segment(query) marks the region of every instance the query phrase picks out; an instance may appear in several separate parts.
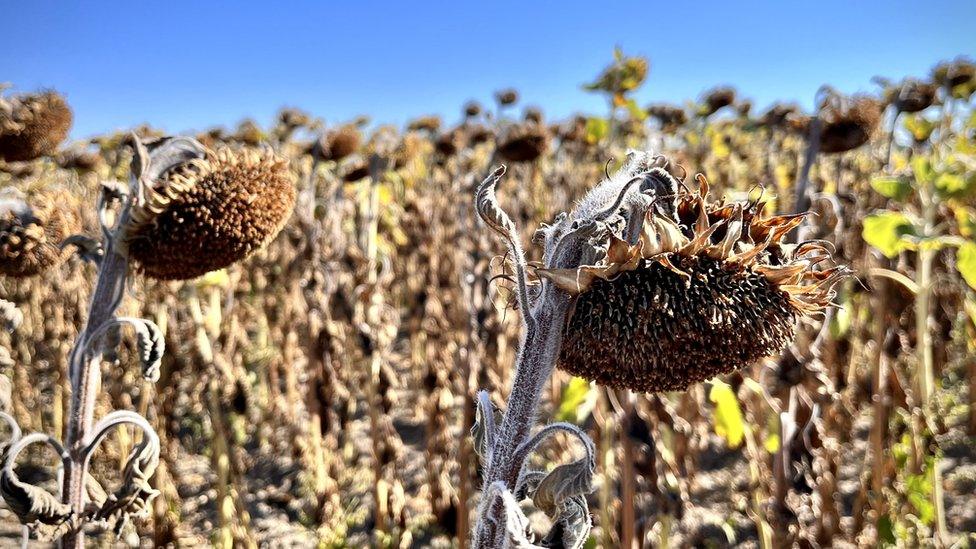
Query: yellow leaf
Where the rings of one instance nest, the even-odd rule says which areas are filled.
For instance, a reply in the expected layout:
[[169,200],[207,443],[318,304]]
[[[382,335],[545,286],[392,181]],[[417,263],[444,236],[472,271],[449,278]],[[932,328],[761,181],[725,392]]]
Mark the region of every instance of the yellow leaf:
[[728,447],[738,447],[743,443],[745,425],[740,407],[735,394],[729,385],[716,379],[712,383],[712,387],[709,394],[709,399],[715,406],[715,423],[714,427],[716,434],[725,437]]

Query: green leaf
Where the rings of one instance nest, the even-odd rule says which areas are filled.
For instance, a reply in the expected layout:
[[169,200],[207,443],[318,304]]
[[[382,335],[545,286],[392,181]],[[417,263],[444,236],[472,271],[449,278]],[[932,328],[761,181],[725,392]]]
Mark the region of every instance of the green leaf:
[[922,116],[916,115],[907,116],[903,124],[906,130],[911,133],[916,142],[922,142],[928,139],[931,135],[935,128],[935,124]]
[[905,215],[898,212],[884,211],[867,216],[864,220],[862,235],[866,242],[880,251],[887,257],[892,258],[896,257],[900,251],[908,248],[911,244],[903,237],[917,234],[913,225]]
[[586,128],[586,139],[589,144],[596,144],[603,140],[609,134],[609,121],[603,118],[594,117],[587,119]]
[[909,502],[917,511],[919,520],[924,524],[929,525],[933,522],[935,515],[934,506],[930,498],[932,487],[929,476],[926,472],[916,475],[910,475],[906,480],[906,490]]
[[738,447],[743,443],[745,426],[741,410],[735,394],[729,385],[717,379],[713,379],[709,399],[715,406],[715,423],[714,428],[717,435],[725,437],[728,447]]
[[892,546],[896,544],[897,538],[895,533],[894,524],[891,517],[887,514],[880,517],[877,522],[877,532],[879,545],[884,546]]
[[976,233],[976,210],[966,207],[961,206],[953,208],[954,214],[960,234],[965,237],[973,237]]
[[956,266],[963,278],[970,287],[976,289],[976,243],[969,241],[961,245],[957,251]]
[[926,156],[914,156],[911,161],[911,166],[916,180],[921,184],[929,184],[934,180],[935,174],[930,161]]
[[840,339],[847,334],[850,329],[852,322],[852,306],[850,298],[847,292],[843,292],[838,299],[840,306],[836,309],[829,327],[830,333],[833,339]]
[[893,176],[874,177],[870,183],[872,188],[881,195],[900,202],[909,197],[912,191],[910,182],[904,178]]
[[573,377],[563,389],[559,406],[556,416],[557,420],[574,423],[583,423],[595,407],[598,394],[596,386],[583,378]]
[[648,117],[647,111],[639,107],[634,99],[627,99],[624,105],[628,111],[631,117],[636,120],[643,121]]
[[967,195],[976,185],[976,177],[959,174],[947,173],[943,173],[938,175],[935,181],[935,186],[940,195],[944,197],[961,197]]

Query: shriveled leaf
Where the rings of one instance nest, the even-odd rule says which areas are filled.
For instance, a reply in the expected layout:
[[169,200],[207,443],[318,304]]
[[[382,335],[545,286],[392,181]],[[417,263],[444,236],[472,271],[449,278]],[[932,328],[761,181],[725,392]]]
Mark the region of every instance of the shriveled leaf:
[[135,324],[137,336],[137,348],[140,359],[142,374],[145,379],[154,382],[158,380],[159,376],[159,370],[165,349],[165,342],[161,330],[151,321],[147,320],[143,320]]
[[558,515],[554,517],[551,529],[543,539],[541,545],[548,548],[580,549],[585,548],[592,525],[585,497],[581,495],[566,500],[560,507]]
[[533,502],[537,508],[551,517],[557,516],[559,508],[567,499],[590,493],[593,489],[592,482],[595,469],[595,462],[585,458],[574,462],[557,466],[540,482],[532,495]]
[[71,519],[73,515],[70,505],[63,503],[54,495],[39,487],[20,481],[11,467],[5,467],[0,473],[0,494],[7,505],[24,525],[36,530],[40,525],[51,526],[59,526],[66,525]]
[[491,401],[486,392],[482,391],[478,395],[476,403],[476,415],[474,424],[471,429],[471,434],[473,441],[474,450],[480,459],[485,460],[491,451],[491,447],[496,434],[495,432],[502,421],[502,415],[500,411]]

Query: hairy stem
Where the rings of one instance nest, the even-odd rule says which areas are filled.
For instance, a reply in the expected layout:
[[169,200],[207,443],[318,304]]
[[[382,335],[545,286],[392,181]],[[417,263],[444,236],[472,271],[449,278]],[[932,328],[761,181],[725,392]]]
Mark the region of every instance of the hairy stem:
[[[99,271],[95,289],[90,303],[88,319],[84,328],[78,337],[69,362],[69,376],[71,383],[71,398],[65,442],[71,457],[66,468],[61,499],[70,504],[76,515],[84,512],[85,498],[83,481],[86,467],[81,451],[92,426],[96,399],[101,375],[100,369],[101,353],[96,352],[87,357],[86,349],[90,343],[90,339],[103,324],[114,316],[123,296],[128,270],[128,261],[108,244]],[[67,533],[62,540],[62,548],[84,548],[84,531],[79,529]]]
[[[486,467],[483,493],[487,495],[489,486],[496,482],[503,482],[508,489],[514,491],[519,474],[524,464],[516,458],[516,449],[528,439],[535,421],[539,401],[546,382],[552,374],[560,347],[564,325],[571,303],[571,296],[547,283],[531,315],[535,321],[526,331],[518,356],[515,375],[503,419]],[[474,547],[482,548],[497,547],[500,535],[505,532],[498,529],[504,522],[504,510],[501,498],[497,498],[488,505],[482,505]]]

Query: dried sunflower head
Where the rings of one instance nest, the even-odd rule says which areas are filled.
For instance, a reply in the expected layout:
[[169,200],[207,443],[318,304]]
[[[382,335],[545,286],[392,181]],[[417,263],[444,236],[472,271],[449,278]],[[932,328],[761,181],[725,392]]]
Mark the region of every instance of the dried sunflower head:
[[963,98],[968,97],[976,86],[976,63],[969,59],[964,58],[960,58],[953,61],[947,62],[942,62],[933,69],[932,74],[933,79],[940,87],[948,88],[953,96]]
[[122,227],[121,244],[137,270],[148,277],[163,280],[186,280],[226,267],[250,255],[276,236],[290,215],[296,199],[294,184],[286,162],[268,152],[244,151],[238,152],[223,148],[177,164],[150,180],[145,196],[137,197],[131,208],[129,221]]
[[240,123],[234,136],[235,140],[250,146],[258,146],[266,139],[266,135],[257,123],[252,120],[245,120]]
[[73,120],[72,112],[62,97],[57,93],[49,91],[44,93],[15,97],[9,100],[0,99],[0,158],[8,162],[27,161],[54,153],[67,136]]
[[456,154],[466,146],[466,136],[463,127],[456,127],[443,133],[435,140],[435,150],[445,157],[450,157]]
[[734,88],[726,86],[722,86],[713,89],[707,92],[704,97],[701,113],[705,117],[710,116],[723,108],[734,104],[736,99],[736,92]]
[[466,117],[470,118],[479,116],[482,112],[482,108],[481,104],[476,101],[471,101],[467,102],[464,106],[464,113]]
[[850,151],[867,143],[877,130],[882,114],[881,103],[876,98],[860,95],[846,97],[828,89],[821,103],[819,115],[821,125],[820,132],[820,152],[829,154]]
[[62,241],[81,227],[76,211],[76,202],[71,194],[63,190],[53,190],[41,191],[27,200],[23,195],[10,189],[4,189],[0,194],[0,274],[15,277],[26,277],[35,276],[59,264],[64,256],[60,247]]
[[914,79],[907,79],[899,84],[886,87],[884,91],[884,103],[895,106],[896,112],[914,113],[922,111],[932,105],[935,100],[937,88],[934,84],[924,82]]
[[673,105],[663,103],[648,106],[647,111],[648,115],[659,121],[663,130],[671,132],[687,122],[687,114],[683,108]]
[[310,152],[315,158],[327,161],[333,161],[337,162],[357,152],[362,144],[362,136],[356,125],[345,125],[324,135],[314,143]]
[[424,131],[432,133],[435,133],[439,131],[442,125],[441,118],[433,114],[428,116],[424,116],[413,120],[407,126],[408,131]]
[[778,128],[786,126],[790,117],[796,114],[799,110],[797,106],[792,104],[777,103],[770,107],[762,116],[759,121],[759,125],[769,128]]
[[511,126],[498,144],[497,153],[500,157],[509,162],[530,162],[536,160],[548,151],[550,137],[548,129],[543,124],[528,122],[518,125]]
[[512,88],[508,88],[495,92],[495,97],[497,102],[502,105],[511,105],[517,102],[519,97],[517,90]]
[[[590,192],[573,211],[536,235],[545,243],[544,265],[536,273],[575,297],[574,307],[565,328],[558,366],[569,372],[607,386],[644,392],[685,389],[688,385],[728,373],[781,350],[793,339],[796,318],[821,312],[833,298],[832,286],[845,272],[842,268],[814,269],[831,255],[822,243],[810,242],[792,246],[782,243],[784,236],[802,221],[803,215],[764,217],[762,200],[730,204],[710,198],[707,181],[699,175],[699,189],[690,192],[669,170],[668,160],[645,153],[631,153],[624,168]],[[573,234],[586,237],[567,240]]]

